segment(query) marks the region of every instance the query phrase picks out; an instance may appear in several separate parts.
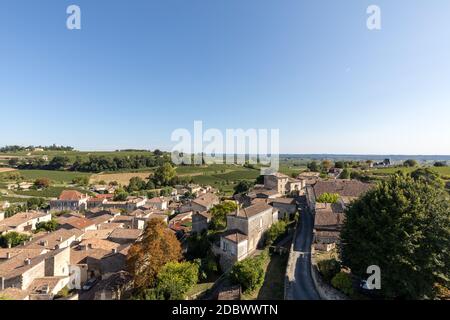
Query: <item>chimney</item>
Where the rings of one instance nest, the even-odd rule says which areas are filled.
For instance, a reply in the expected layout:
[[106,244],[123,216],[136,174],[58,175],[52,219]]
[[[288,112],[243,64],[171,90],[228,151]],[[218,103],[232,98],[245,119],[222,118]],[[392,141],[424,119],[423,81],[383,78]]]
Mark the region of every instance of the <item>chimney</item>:
[[12,253],[8,252],[6,254],[6,259],[10,259],[11,258],[11,254]]
[[63,236],[59,237],[59,242],[62,242],[63,241],[63,237],[61,237]]
[[32,259],[29,258],[25,259],[24,263],[26,264],[24,265],[31,265],[31,260]]
[[112,249],[112,253],[115,254],[119,253],[118,252],[117,248],[113,248],[115,249]]

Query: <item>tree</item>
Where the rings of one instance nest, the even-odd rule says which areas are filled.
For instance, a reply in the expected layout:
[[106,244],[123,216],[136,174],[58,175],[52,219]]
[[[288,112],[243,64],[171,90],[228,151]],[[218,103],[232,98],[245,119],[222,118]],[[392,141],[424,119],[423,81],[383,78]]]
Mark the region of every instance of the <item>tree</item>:
[[339,194],[329,193],[322,193],[316,200],[316,202],[321,203],[337,203],[339,199]]
[[446,167],[447,165],[448,164],[444,161],[437,161],[439,162],[435,162],[434,165],[436,167]]
[[404,160],[403,166],[408,167],[414,167],[418,165],[417,161],[413,159],[409,159],[405,161]]
[[57,220],[52,218],[50,221],[37,223],[36,226],[36,232],[42,232],[40,231],[47,232],[55,232],[59,225],[57,221]]
[[343,161],[337,161],[335,164],[335,168],[337,168],[344,169],[345,167],[345,162]]
[[266,250],[260,256],[246,259],[235,264],[232,269],[230,273],[230,277],[233,282],[242,286],[244,293],[249,293],[253,292],[258,289],[263,285],[265,276],[265,264],[269,258]]
[[114,197],[114,201],[126,201],[129,195],[125,190],[121,189],[117,189],[115,192]]
[[411,173],[411,177],[415,180],[422,180],[427,183],[434,184],[435,184],[439,187],[444,187],[444,182],[437,173],[428,168],[419,168]]
[[[89,177],[87,176],[80,176],[72,179],[72,184],[74,184],[82,186],[87,186],[89,183]],[[99,184],[102,185],[101,181],[100,180]],[[102,184],[105,185],[106,183]]]
[[40,178],[35,180],[34,185],[37,189],[44,189],[49,187],[50,185],[50,180],[47,178]]
[[352,297],[354,294],[353,281],[352,283],[351,275],[347,273],[343,272],[339,272],[339,273],[335,275],[331,281],[331,284],[337,289],[338,289],[348,296]]
[[343,170],[339,176],[339,179],[350,179],[351,175],[351,171],[348,169],[347,168],[343,169]]
[[323,170],[323,171],[327,171],[333,167],[333,162],[329,160],[323,160],[321,164],[321,166]]
[[320,168],[317,162],[315,161],[313,161],[307,164],[307,168],[312,172],[319,172],[320,170]]
[[17,158],[12,158],[8,161],[8,165],[12,167],[14,167],[18,165],[19,161]]
[[48,201],[42,198],[28,198],[26,202],[26,209],[29,210],[35,210],[44,209],[48,207]]
[[284,221],[280,221],[278,222],[273,224],[269,229],[266,234],[266,237],[265,242],[267,246],[269,246],[273,244],[279,237],[286,233],[287,225],[288,224]]
[[256,184],[262,184],[260,185],[264,184],[265,179],[264,175],[260,175],[256,178],[255,183]]
[[50,162],[48,167],[54,170],[58,170],[64,168],[68,165],[70,160],[68,157],[64,156],[55,156]]
[[129,181],[129,186],[128,184],[127,191],[129,192],[133,192],[143,190],[146,188],[146,183],[142,178],[138,177],[132,177]]
[[168,262],[157,275],[157,289],[163,296],[165,300],[185,300],[187,292],[198,282],[199,276],[199,263],[185,262]]
[[336,259],[332,258],[330,259],[322,260],[318,262],[318,268],[323,278],[326,282],[331,282],[331,281],[341,270],[341,265]]
[[212,215],[211,224],[211,228],[215,230],[223,230],[226,226],[226,215],[237,210],[238,206],[235,202],[231,201],[225,201],[213,207],[210,211],[211,215]]
[[170,185],[172,180],[176,175],[176,171],[170,163],[166,162],[161,166],[160,166],[156,169],[152,178],[151,179],[157,187],[158,186],[168,186]]
[[30,235],[23,234],[16,232],[10,232],[0,236],[0,246],[4,248],[13,247],[15,247],[21,245],[26,241],[30,239]]
[[155,286],[157,274],[168,262],[178,262],[182,257],[181,246],[173,232],[168,229],[166,224],[159,219],[151,219],[148,223],[144,232],[142,240],[133,245],[128,252],[127,261],[128,270],[133,277],[135,287],[142,289]]
[[433,298],[436,294],[436,284],[449,285],[450,272],[450,206],[448,196],[444,190],[433,184],[427,183],[421,179],[417,180],[403,174],[396,174],[386,181],[381,182],[376,188],[370,191],[354,202],[346,211],[346,218],[341,235],[341,258],[343,265],[350,268],[353,274],[362,278],[367,278],[366,270],[369,266],[376,265],[381,268],[383,282],[381,293],[385,298],[399,298],[412,299]]
[[253,183],[251,181],[243,180],[242,179],[234,188],[234,193],[235,195],[237,194],[246,193],[251,189],[249,188],[253,187]]

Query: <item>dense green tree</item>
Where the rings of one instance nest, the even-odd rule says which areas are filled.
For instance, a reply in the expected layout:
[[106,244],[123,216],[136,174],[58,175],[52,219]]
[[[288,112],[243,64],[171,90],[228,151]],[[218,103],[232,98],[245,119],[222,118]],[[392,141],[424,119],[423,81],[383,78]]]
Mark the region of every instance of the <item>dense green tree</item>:
[[343,169],[347,166],[345,166],[345,162],[343,161],[337,161],[335,164],[335,168]]
[[50,161],[49,166],[49,168],[53,170],[57,170],[65,168],[68,164],[69,164],[70,160],[68,157],[64,156],[56,156]]
[[237,194],[246,193],[252,188],[254,184],[250,181],[245,180],[241,180],[234,188],[234,194]]
[[119,189],[116,190],[114,196],[114,201],[126,201],[129,195],[124,189],[119,188]]
[[176,171],[171,164],[166,162],[161,166],[158,167],[155,171],[151,179],[157,187],[158,186],[167,186],[171,185],[172,179],[174,179],[176,175]]
[[386,181],[381,182],[376,188],[368,192],[350,206],[346,212],[346,219],[341,235],[341,258],[343,265],[349,267],[354,274],[362,278],[367,278],[366,269],[373,264],[381,267],[382,277],[382,295],[387,298],[401,298],[412,299],[433,298],[436,294],[436,283],[449,287],[450,272],[450,205],[447,192],[434,184],[430,184],[421,179],[415,180],[409,176],[397,174]]
[[129,180],[129,184],[127,187],[127,191],[129,192],[133,192],[142,190],[146,189],[146,188],[147,183],[141,178],[139,177],[133,177]]
[[434,166],[437,167],[445,167],[447,166],[447,162],[445,161],[438,161],[434,163]]
[[212,215],[211,224],[211,228],[215,230],[223,230],[226,226],[226,218],[227,214],[228,214],[235,211],[238,207],[236,203],[232,201],[225,201],[213,207],[210,211],[211,215]]
[[267,246],[269,246],[273,244],[277,239],[286,233],[287,227],[287,223],[284,221],[280,221],[275,223],[267,230],[265,242]]
[[47,178],[39,178],[34,181],[34,187],[38,189],[44,189],[49,187],[50,185],[50,180]]
[[320,171],[320,167],[318,163],[316,161],[312,161],[307,164],[307,168],[312,172],[318,172]]
[[419,168],[411,173],[411,177],[415,180],[423,180],[424,182],[437,185],[439,187],[443,187],[444,185],[444,181],[440,178],[439,174],[428,168]]
[[10,232],[0,236],[0,246],[4,248],[13,247],[15,247],[21,245],[26,241],[30,239],[30,235],[23,234],[16,232]]
[[341,173],[339,176],[339,179],[350,179],[351,177],[351,171],[349,169],[345,168]]
[[244,293],[249,293],[253,292],[258,289],[263,285],[265,276],[265,265],[269,257],[267,251],[264,251],[261,255],[256,257],[248,258],[235,264],[232,269],[230,273],[230,278],[235,284],[240,284]]
[[169,262],[161,269],[157,276],[157,289],[163,296],[165,300],[185,300],[187,292],[199,281],[199,263],[195,262]]
[[413,159],[407,159],[409,160],[405,160],[403,164],[406,167],[414,167],[418,165],[417,161]]
[[51,232],[55,231],[58,227],[59,225],[56,219],[51,219],[50,221],[37,223],[36,226],[36,232]]

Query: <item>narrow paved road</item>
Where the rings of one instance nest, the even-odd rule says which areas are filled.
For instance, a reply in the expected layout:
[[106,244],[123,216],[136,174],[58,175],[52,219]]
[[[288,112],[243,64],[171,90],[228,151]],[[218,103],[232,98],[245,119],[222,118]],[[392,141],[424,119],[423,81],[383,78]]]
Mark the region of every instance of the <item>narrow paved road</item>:
[[303,200],[301,202],[300,208],[301,210],[301,215],[300,230],[298,230],[294,245],[294,249],[297,256],[295,271],[295,282],[293,288],[293,298],[296,300],[320,300],[320,297],[314,285],[311,275],[311,247],[313,236],[313,226],[314,224],[313,217]]

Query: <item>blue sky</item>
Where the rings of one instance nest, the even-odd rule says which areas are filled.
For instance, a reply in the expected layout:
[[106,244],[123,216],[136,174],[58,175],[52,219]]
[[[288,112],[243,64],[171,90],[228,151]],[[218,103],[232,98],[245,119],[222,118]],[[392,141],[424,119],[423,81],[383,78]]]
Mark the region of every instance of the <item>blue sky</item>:
[[[84,150],[112,150],[120,148],[171,148],[170,134],[177,128],[192,129],[194,120],[203,120],[205,128],[280,128],[281,153],[415,154],[450,154],[450,2],[446,0],[420,1],[309,0],[135,0],[131,1],[43,0],[39,1],[3,0],[0,4],[0,93],[1,128],[0,144],[65,144]],[[82,12],[82,31],[69,31],[66,27],[66,7],[71,4],[79,5]],[[366,10],[369,4],[379,4],[382,15],[382,31],[369,31],[366,27]]]

